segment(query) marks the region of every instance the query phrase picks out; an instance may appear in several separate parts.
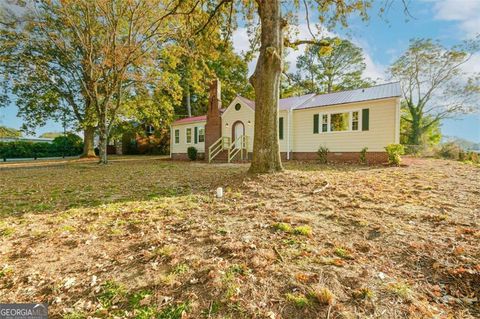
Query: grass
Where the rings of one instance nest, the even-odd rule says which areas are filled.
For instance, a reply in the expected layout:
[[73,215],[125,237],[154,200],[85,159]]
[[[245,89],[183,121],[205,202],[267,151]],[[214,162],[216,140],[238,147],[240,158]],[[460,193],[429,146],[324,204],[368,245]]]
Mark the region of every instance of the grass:
[[410,300],[412,297],[413,293],[411,287],[407,283],[401,282],[393,282],[395,283],[390,283],[386,286],[387,291],[404,300]]
[[308,298],[308,297],[303,294],[297,293],[295,294],[291,293],[287,293],[285,296],[286,300],[291,303],[296,307],[299,308],[303,308],[308,306],[311,305],[311,301]]
[[[139,157],[136,161],[115,162],[106,166],[83,162],[53,167],[0,170],[2,208],[0,212],[0,294],[5,302],[36,300],[62,300],[48,305],[51,317],[82,318],[276,318],[294,319],[356,317],[409,318],[421,314],[426,317],[478,318],[478,306],[472,300],[478,297],[479,256],[480,234],[477,223],[480,204],[480,170],[473,166],[455,162],[416,159],[415,164],[403,167],[337,165],[291,162],[285,164],[286,170],[278,174],[251,176],[247,174],[248,165],[218,165],[162,161]],[[224,199],[215,199],[215,189],[220,186],[226,189]],[[312,192],[328,182],[329,187],[319,193]],[[71,277],[76,283],[68,288],[63,285]]]
[[332,305],[335,301],[335,296],[332,291],[328,288],[324,287],[321,287],[313,292],[314,295],[317,299],[320,304],[325,305]]

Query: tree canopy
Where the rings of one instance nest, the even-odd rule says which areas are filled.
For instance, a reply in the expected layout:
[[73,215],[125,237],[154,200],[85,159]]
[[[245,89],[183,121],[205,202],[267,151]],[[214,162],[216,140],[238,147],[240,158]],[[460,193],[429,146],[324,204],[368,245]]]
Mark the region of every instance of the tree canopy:
[[367,87],[373,84],[372,79],[365,79],[363,76],[366,66],[364,56],[361,48],[355,45],[349,40],[337,38],[326,38],[323,40],[330,44],[328,47],[311,44],[307,46],[304,53],[297,58],[297,73],[287,76],[293,86],[298,88],[295,90],[304,93],[328,93],[356,88]]
[[416,145],[420,143],[423,134],[429,130],[431,126],[437,125],[443,119],[480,110],[478,102],[480,98],[480,77],[476,75],[468,78],[462,67],[471,57],[473,52],[479,51],[479,41],[468,42],[449,48],[445,47],[430,39],[416,39],[411,41],[410,45],[406,52],[392,64],[389,70],[392,78],[401,82],[403,96],[408,114],[401,119],[410,123],[411,128],[408,139],[408,144]]

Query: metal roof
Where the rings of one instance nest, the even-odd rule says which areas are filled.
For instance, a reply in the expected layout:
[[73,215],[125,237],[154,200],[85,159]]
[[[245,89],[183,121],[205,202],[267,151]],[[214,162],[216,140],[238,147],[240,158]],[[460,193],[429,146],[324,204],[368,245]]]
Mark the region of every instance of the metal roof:
[[303,96],[284,98],[279,100],[279,109],[282,110],[286,110],[293,109],[301,105],[316,95],[314,94],[308,94],[306,95],[301,95]]
[[201,122],[206,121],[207,116],[205,115],[201,115],[203,116],[198,116],[185,118],[174,121],[172,124],[182,124],[196,122]]
[[[400,82],[391,83],[383,84],[367,88],[344,91],[326,94],[309,94],[296,97],[283,98],[279,100],[279,110],[296,110],[333,105],[351,103],[388,98],[397,97],[401,96]],[[196,116],[177,120],[172,124],[180,124],[206,121],[206,115],[201,116]],[[241,96],[237,96],[239,99],[253,109],[255,109],[255,102]],[[222,109],[220,113],[223,113],[224,109]]]
[[[300,105],[308,100],[314,96],[316,95],[314,94],[306,94],[308,95],[304,95],[295,97],[284,98],[279,100],[279,109],[281,110],[285,110],[292,109]],[[255,101],[253,101],[241,96],[237,96],[239,99],[253,109],[255,109]]]
[[[279,100],[279,110],[300,109],[350,103],[388,98],[401,96],[400,82],[391,83],[383,84],[367,88],[323,94],[309,94],[296,97],[283,98]],[[237,97],[253,109],[255,109],[255,102],[243,97],[239,96]]]
[[401,90],[399,81],[393,83],[389,83],[362,89],[358,89],[333,93],[316,95],[302,104],[294,108],[296,110],[317,107],[332,105],[351,103],[364,101],[381,99],[401,96]]

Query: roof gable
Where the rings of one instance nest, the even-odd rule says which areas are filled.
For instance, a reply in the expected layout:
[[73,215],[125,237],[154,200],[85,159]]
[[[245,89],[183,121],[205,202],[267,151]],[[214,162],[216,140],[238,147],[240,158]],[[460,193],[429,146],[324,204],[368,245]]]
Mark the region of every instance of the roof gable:
[[234,106],[238,103],[239,103],[246,106],[253,111],[255,110],[255,102],[241,96],[237,96],[221,114],[222,118],[224,114],[228,113],[230,109],[234,108]]

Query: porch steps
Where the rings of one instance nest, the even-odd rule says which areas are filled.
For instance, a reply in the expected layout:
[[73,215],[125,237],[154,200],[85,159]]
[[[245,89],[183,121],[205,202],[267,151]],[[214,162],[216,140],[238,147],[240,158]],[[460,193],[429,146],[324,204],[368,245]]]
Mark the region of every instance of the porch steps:
[[229,137],[221,137],[210,146],[208,150],[208,162],[211,163],[216,159],[215,163],[219,161],[225,162],[229,162],[248,161],[248,136],[242,135],[235,139],[235,141],[231,142]]

